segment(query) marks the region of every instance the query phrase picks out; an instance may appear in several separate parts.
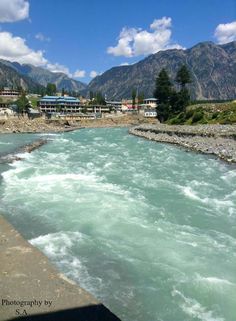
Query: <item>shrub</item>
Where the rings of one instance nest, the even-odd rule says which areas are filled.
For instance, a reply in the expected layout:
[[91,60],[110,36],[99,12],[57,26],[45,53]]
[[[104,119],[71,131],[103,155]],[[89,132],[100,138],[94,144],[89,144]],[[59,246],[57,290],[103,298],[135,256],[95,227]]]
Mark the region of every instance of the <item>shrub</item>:
[[188,119],[192,117],[194,113],[194,110],[192,109],[190,109],[186,111],[186,113],[185,118]]
[[192,123],[198,122],[198,121],[202,120],[203,116],[204,118],[204,113],[201,111],[196,111],[193,115],[192,119]]

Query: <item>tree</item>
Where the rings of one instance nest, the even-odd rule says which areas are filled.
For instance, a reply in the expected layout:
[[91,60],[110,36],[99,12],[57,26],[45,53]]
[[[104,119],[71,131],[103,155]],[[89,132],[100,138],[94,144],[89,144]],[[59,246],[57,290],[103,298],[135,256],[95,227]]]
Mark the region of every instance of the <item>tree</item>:
[[144,99],[145,97],[144,92],[141,92],[138,96],[138,104],[143,104]]
[[177,73],[176,77],[176,81],[180,86],[181,88],[178,94],[178,98],[175,104],[176,105],[175,108],[177,112],[180,112],[185,111],[186,107],[189,105],[190,101],[190,96],[189,91],[186,87],[187,84],[191,83],[191,75],[189,71],[185,65],[181,66]]
[[91,92],[92,93],[91,98],[93,94],[93,97],[89,104],[92,105],[106,105],[106,102],[104,96],[100,93],[102,92],[99,92],[95,93],[95,94]]
[[165,103],[169,103],[170,98],[172,91],[172,85],[169,79],[169,77],[165,69],[162,69],[159,74],[156,80],[156,85],[154,93],[154,96],[157,100],[159,104],[162,103],[167,104]]
[[55,95],[57,91],[56,85],[52,83],[48,83],[46,89],[46,94],[50,96]]
[[178,71],[177,74],[176,78],[176,82],[181,86],[181,89],[183,89],[187,86],[185,85],[191,82],[191,76],[189,71],[185,65],[182,65]]
[[168,119],[170,111],[170,101],[172,93],[172,85],[170,81],[169,77],[165,69],[162,69],[156,79],[156,84],[154,94],[154,96],[157,100],[158,105],[157,110],[157,115],[158,119],[162,122]]
[[24,91],[21,95],[16,102],[17,108],[18,115],[19,114],[23,114],[24,112],[28,112],[28,110],[30,106],[29,102]]
[[97,92],[95,98],[96,104],[101,105],[106,105],[105,99],[101,93],[99,92]]
[[94,97],[94,95],[93,91],[90,91],[89,94],[90,100],[92,101]]
[[62,91],[61,95],[64,96],[65,95],[65,91],[63,87],[62,90]]
[[132,98],[132,108],[134,109],[135,108],[136,96],[136,91],[137,90],[133,89],[131,94]]

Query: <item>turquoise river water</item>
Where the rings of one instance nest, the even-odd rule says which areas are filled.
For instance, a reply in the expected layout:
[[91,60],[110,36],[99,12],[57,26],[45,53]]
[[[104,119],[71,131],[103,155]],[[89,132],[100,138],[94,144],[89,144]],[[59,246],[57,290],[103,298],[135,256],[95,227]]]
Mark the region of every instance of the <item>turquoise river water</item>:
[[236,181],[236,171],[235,167],[204,155],[188,152],[175,146],[156,143],[129,135],[127,129],[85,129],[68,133],[45,135],[0,135],[0,153],[12,152],[14,147],[42,136],[50,138],[48,144],[29,154],[23,154],[24,160],[8,165],[1,165],[0,194],[0,210],[13,225],[34,245],[43,251],[61,271],[92,293],[124,321],[236,321],[236,315]]

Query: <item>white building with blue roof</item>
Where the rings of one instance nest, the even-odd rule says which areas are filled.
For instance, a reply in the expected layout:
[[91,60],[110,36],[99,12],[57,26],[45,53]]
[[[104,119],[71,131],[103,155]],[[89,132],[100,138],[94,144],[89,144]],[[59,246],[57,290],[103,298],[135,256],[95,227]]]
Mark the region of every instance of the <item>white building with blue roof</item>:
[[39,104],[40,112],[49,114],[56,113],[60,113],[64,114],[71,113],[77,113],[81,111],[80,102],[81,101],[77,98],[69,96],[47,96],[47,95],[40,99]]

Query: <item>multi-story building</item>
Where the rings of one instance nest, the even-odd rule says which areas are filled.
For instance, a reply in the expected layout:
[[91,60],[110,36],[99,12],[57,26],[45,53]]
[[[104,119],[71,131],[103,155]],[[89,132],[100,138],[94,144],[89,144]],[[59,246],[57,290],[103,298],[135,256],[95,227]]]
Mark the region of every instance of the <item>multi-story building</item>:
[[93,113],[110,113],[111,109],[111,107],[107,105],[87,105],[89,106],[85,106],[86,110],[86,112]]
[[150,109],[154,108],[153,109],[157,107],[157,99],[155,98],[146,98],[148,99],[144,99],[143,104],[146,108]]
[[106,106],[108,106],[112,108],[113,110],[117,111],[121,111],[122,109],[122,102],[120,101],[106,101]]
[[70,113],[77,113],[81,111],[80,102],[81,101],[77,98],[68,96],[44,96],[39,102],[39,107],[41,112],[49,114],[54,113],[63,113],[61,114]]
[[18,98],[19,96],[19,91],[17,90],[11,89],[7,87],[2,88],[4,89],[0,89],[0,97]]

